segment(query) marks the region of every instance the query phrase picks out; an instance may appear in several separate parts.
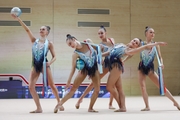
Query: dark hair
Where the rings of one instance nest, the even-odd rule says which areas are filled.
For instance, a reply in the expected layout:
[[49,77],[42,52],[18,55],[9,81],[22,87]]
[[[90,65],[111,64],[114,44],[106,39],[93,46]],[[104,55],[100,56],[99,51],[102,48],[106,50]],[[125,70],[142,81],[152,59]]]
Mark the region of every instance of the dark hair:
[[106,33],[106,28],[102,25],[101,24],[100,29],[103,29]]
[[67,37],[66,41],[69,39],[75,39],[78,40],[73,36],[72,36],[69,34],[67,34],[66,37]]
[[148,26],[146,26],[145,29],[145,34],[146,36],[146,32],[150,29],[152,28]]
[[140,42],[139,46],[141,46],[142,39],[138,38]]
[[48,32],[49,35],[50,32],[50,28],[51,30],[50,26],[45,26]]

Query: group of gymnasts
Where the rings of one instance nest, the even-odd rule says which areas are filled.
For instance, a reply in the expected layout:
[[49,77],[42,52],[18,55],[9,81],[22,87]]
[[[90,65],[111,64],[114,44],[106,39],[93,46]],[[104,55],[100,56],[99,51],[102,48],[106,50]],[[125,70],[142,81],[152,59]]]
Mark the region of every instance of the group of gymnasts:
[[[112,105],[113,98],[117,103],[119,108],[114,111],[117,112],[126,112],[125,96],[123,90],[122,80],[121,76],[124,71],[123,64],[125,64],[125,61],[132,57],[135,54],[140,53],[140,61],[138,69],[139,79],[140,86],[145,105],[145,108],[140,111],[149,111],[150,109],[146,87],[145,80],[147,75],[157,87],[159,87],[158,76],[154,69],[154,65],[153,63],[156,52],[155,51],[156,48],[160,59],[162,64],[162,68],[164,68],[163,61],[160,50],[160,46],[164,46],[168,44],[164,42],[154,42],[153,39],[155,35],[154,29],[150,27],[145,27],[145,34],[146,40],[142,41],[141,39],[137,38],[132,39],[129,43],[125,44],[121,43],[115,43],[114,39],[106,36],[107,32],[105,26],[100,26],[98,31],[98,35],[101,41],[98,45],[100,46],[102,54],[103,60],[103,73],[101,74],[99,73],[97,65],[97,49],[91,44],[93,41],[87,38],[84,42],[79,41],[76,37],[69,34],[66,35],[66,42],[68,46],[74,49],[72,57],[72,66],[70,74],[66,85],[66,89],[71,87],[70,91],[60,100],[59,96],[58,91],[53,81],[50,65],[56,60],[56,56],[54,48],[53,43],[46,38],[50,32],[50,26],[42,26],[40,29],[40,38],[35,38],[31,31],[21,19],[15,15],[11,14],[13,18],[17,20],[26,31],[32,43],[32,68],[30,73],[29,84],[29,89],[37,108],[29,113],[42,113],[43,111],[40,102],[39,97],[36,91],[35,86],[40,74],[44,72],[43,65],[44,58],[46,61],[46,69],[48,84],[56,98],[57,104],[54,109],[54,113],[57,113],[59,109],[59,111],[64,111],[63,104],[74,95],[75,92],[84,80],[88,76],[92,81],[79,99],[75,106],[78,110],[82,101],[82,100],[90,90],[94,89],[90,102],[88,109],[88,112],[99,112],[94,109],[94,105],[98,97],[100,89],[100,81],[108,72],[108,78],[106,88],[110,94],[109,109],[115,109]],[[76,69],[76,63],[77,59],[82,59],[85,64],[84,68],[78,72],[74,80],[74,82],[71,86],[71,81]],[[180,107],[179,105],[167,88],[165,88],[166,90],[165,94],[173,103],[176,108],[180,111]],[[49,62],[46,57],[49,50],[53,58]],[[47,47],[47,50],[43,49]]]

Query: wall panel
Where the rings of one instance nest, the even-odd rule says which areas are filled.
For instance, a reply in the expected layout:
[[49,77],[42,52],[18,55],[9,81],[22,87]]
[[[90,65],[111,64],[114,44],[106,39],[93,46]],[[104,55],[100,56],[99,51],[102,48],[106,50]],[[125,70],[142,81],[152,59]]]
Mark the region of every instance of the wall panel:
[[[99,43],[100,41],[97,34],[99,27],[78,27],[78,21],[89,22],[109,22],[111,26],[106,28],[108,33],[107,37],[113,37],[117,43],[122,42],[127,43],[136,36],[145,40],[144,33],[144,29],[146,25],[153,27],[155,30],[156,35],[154,41],[163,41],[168,42],[168,46],[161,48],[162,55],[164,60],[165,68],[163,71],[166,85],[173,94],[176,95],[180,92],[180,63],[179,65],[180,58],[179,54],[180,50],[179,46],[180,44],[179,40],[180,36],[179,32],[180,24],[180,10],[179,6],[180,2],[179,0],[128,0],[90,0],[70,0],[66,1],[62,0],[33,0],[24,2],[23,0],[15,0],[17,1],[8,0],[4,1],[0,0],[0,7],[12,7],[17,6],[23,8],[31,8],[31,13],[22,13],[21,19],[25,21],[31,21],[31,25],[28,27],[33,31],[34,36],[39,37],[39,28],[43,25],[49,25],[51,28],[51,32],[48,37],[54,44],[57,59],[51,67],[55,83],[66,83],[71,69],[71,57],[74,50],[66,45],[66,34],[70,33],[71,34],[81,41],[87,38],[91,38],[95,43]],[[18,73],[24,75],[28,80],[31,66],[31,43],[25,31],[19,26],[0,26],[0,73]],[[123,82],[123,88],[126,95],[140,95],[137,70],[139,59],[139,54],[133,56],[133,58],[127,61],[124,66],[125,68],[125,72],[122,76]],[[78,14],[78,9],[108,9],[110,14]],[[147,78],[146,82],[149,95],[159,95],[159,91],[151,81]],[[0,20],[13,20],[9,13],[0,13]],[[102,82],[106,82],[108,75],[106,75],[102,80]],[[38,83],[42,83],[42,79],[40,76]],[[155,60],[155,68],[157,68],[157,60]],[[91,82],[87,78],[84,82]],[[47,59],[51,59],[50,53]]]

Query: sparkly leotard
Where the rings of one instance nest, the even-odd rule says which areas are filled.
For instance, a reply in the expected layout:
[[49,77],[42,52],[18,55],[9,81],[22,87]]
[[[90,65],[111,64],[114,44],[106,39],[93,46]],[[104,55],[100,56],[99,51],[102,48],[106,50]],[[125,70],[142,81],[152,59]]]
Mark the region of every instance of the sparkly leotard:
[[110,55],[108,57],[108,62],[110,63],[107,63],[111,66],[109,66],[109,70],[111,70],[112,69],[114,65],[124,72],[124,69],[122,63],[120,59],[125,55],[125,50],[127,49],[126,45],[122,44],[116,44],[112,50],[110,51]]
[[[152,71],[150,70],[154,71],[154,63],[153,63],[156,52],[155,51],[156,47],[155,46],[153,47],[149,50],[143,50],[140,54],[140,61],[138,69],[143,73],[143,74],[148,75],[149,71]],[[144,45],[144,42],[142,42],[142,45]]]
[[[110,40],[110,41],[112,45],[113,46],[108,46],[105,44],[101,42],[100,45],[104,46],[103,47],[103,52],[102,50],[103,53],[109,51],[111,51],[113,49],[114,45],[114,44],[110,38],[107,39]],[[107,55],[104,59],[104,64],[102,65],[106,68],[109,68],[110,64],[109,66],[108,57]]]
[[[42,72],[43,64],[44,59],[47,61],[46,57],[48,52],[48,48],[47,50],[48,44],[48,40],[45,41],[45,43],[40,43],[38,38],[37,40],[36,38],[36,40],[33,45],[32,48],[32,66],[35,68],[36,72]],[[46,46],[46,50],[45,52],[45,48]]]
[[[93,47],[87,43],[86,44],[88,47],[90,52],[88,52],[84,53],[77,50],[73,51],[78,54],[81,60],[82,58],[83,62],[84,60],[85,66],[81,71],[81,72],[90,76],[91,77],[93,77],[94,76],[97,69],[97,54]],[[80,43],[83,44],[85,43]]]

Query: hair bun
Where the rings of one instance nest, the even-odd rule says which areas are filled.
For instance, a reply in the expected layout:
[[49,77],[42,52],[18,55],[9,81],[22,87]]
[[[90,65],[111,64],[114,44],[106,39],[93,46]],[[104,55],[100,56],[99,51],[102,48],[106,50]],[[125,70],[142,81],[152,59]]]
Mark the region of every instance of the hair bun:
[[51,28],[50,27],[50,26],[45,26],[48,30],[49,32]]
[[148,29],[149,27],[150,26],[146,26],[145,29]]
[[103,24],[102,26],[101,24],[100,28],[104,28]]
[[101,24],[100,29],[103,29],[106,33],[106,28],[102,25]]
[[67,34],[66,37],[71,37],[71,35],[69,34]]
[[50,26],[47,26],[49,30],[51,29]]

